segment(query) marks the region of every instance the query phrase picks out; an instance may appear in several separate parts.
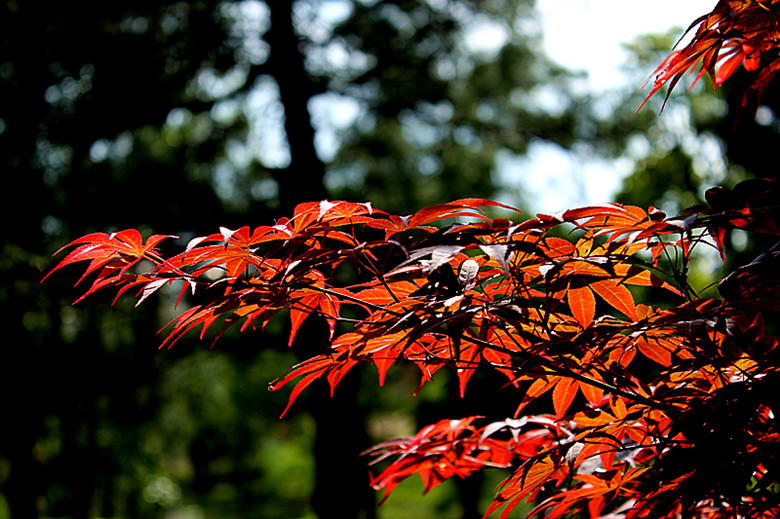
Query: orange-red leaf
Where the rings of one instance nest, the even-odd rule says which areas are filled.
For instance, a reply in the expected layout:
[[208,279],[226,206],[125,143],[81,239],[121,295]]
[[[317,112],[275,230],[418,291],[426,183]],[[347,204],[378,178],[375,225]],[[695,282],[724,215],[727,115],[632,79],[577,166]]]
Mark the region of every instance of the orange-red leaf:
[[579,387],[579,383],[570,378],[561,377],[556,384],[552,394],[554,409],[558,418],[562,418],[566,413],[568,409],[571,405],[577,393]]
[[334,355],[320,355],[302,362],[295,366],[283,377],[272,382],[269,386],[270,391],[276,391],[289,382],[299,377],[303,377],[295,384],[289,398],[288,403],[281,415],[285,415],[294,401],[304,389],[317,379],[326,376],[330,384],[332,393],[333,389],[340,380],[357,362],[351,359],[341,359]]
[[635,345],[639,352],[649,359],[654,361],[663,366],[667,367],[671,365],[671,353],[668,346],[665,345],[660,341],[655,338],[650,338],[650,340],[644,335],[638,335],[635,340]]
[[72,246],[81,245],[70,253],[62,260],[44,277],[42,281],[64,266],[81,261],[90,260],[90,264],[76,284],[80,283],[89,274],[115,260],[122,260],[121,268],[116,272],[112,272],[112,277],[117,277],[122,275],[133,265],[142,259],[145,255],[150,254],[150,259],[158,259],[153,248],[164,239],[176,237],[168,235],[151,235],[145,243],[140,232],[134,229],[129,229],[119,232],[110,234],[102,233],[93,233],[74,240],[57,251],[55,255]]
[[612,279],[608,279],[595,282],[589,285],[591,289],[595,292],[606,302],[614,308],[635,321],[638,320],[636,309],[633,297],[629,289],[625,286]]
[[567,293],[567,297],[572,314],[578,322],[584,328],[590,327],[595,317],[596,303],[593,293],[586,285],[581,287],[570,287]]

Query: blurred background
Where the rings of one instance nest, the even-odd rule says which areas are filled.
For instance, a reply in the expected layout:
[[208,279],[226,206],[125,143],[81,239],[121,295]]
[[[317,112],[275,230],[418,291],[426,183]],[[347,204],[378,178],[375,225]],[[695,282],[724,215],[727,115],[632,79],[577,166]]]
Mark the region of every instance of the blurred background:
[[[682,30],[635,37],[625,48],[622,80],[605,84],[545,56],[544,26],[533,0],[481,0],[111,1],[95,5],[37,0],[4,0],[0,6],[0,168],[5,179],[0,284],[2,425],[0,429],[0,518],[344,518],[477,517],[502,473],[442,485],[423,498],[417,481],[405,482],[381,508],[368,484],[367,460],[357,455],[369,445],[439,418],[481,414],[503,420],[517,405],[490,376],[474,382],[465,402],[456,399],[445,373],[415,398],[416,375],[399,368],[379,392],[374,371],[365,369],[343,383],[332,400],[321,387],[311,387],[281,421],[287,393],[269,393],[266,386],[307,352],[323,346],[321,331],[314,322],[291,350],[286,347],[287,321],[273,322],[264,333],[229,334],[209,350],[210,340],[184,339],[169,350],[159,350],[158,330],[171,318],[172,295],[163,294],[134,309],[129,297],[112,305],[108,294],[74,305],[76,269],[67,270],[39,285],[56,249],[84,233],[129,228],[180,236],[176,246],[224,227],[265,224],[290,213],[297,202],[325,199],[371,200],[375,207],[405,215],[426,205],[464,197],[494,198],[530,211],[557,211],[571,203],[616,200],[675,212],[698,201],[707,186],[732,183],[772,167],[771,153],[779,125],[771,102],[734,130],[740,76],[716,93],[703,79],[691,93],[675,92],[658,118],[663,95],[635,115],[643,96],[638,87],[667,54]],[[748,250],[747,237],[733,234],[734,248]],[[708,277],[717,266],[714,257],[702,269]],[[611,31],[609,19],[590,31]]]

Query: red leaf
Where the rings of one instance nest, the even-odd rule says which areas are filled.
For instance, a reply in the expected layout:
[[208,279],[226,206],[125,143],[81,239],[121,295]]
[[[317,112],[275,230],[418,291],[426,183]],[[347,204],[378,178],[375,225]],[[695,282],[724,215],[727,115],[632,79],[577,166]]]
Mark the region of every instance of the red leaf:
[[579,387],[579,383],[570,378],[559,377],[552,394],[554,408],[556,413],[556,417],[561,418],[563,417],[573,401],[577,393]]
[[269,386],[270,391],[276,391],[289,382],[299,377],[303,377],[295,384],[289,398],[288,403],[280,417],[285,415],[294,401],[303,390],[313,382],[326,375],[331,387],[331,395],[334,388],[341,379],[357,362],[351,359],[342,359],[334,355],[320,355],[304,361],[295,366],[283,377],[272,382]]
[[654,361],[663,366],[667,367],[671,365],[672,361],[670,352],[660,341],[652,339],[650,340],[643,334],[635,338],[635,345],[639,352],[649,359]]
[[126,272],[128,268],[149,253],[151,259],[158,259],[153,249],[158,243],[167,238],[175,238],[175,236],[163,235],[151,235],[144,245],[140,231],[129,229],[121,232],[111,234],[101,233],[93,233],[74,240],[56,252],[55,256],[65,249],[77,245],[82,245],[71,252],[62,260],[43,278],[42,282],[52,274],[64,266],[81,261],[90,260],[90,264],[86,271],[76,283],[80,282],[89,274],[115,260],[123,260],[122,267],[114,276],[120,276]]
[[595,282],[589,285],[591,289],[595,292],[606,302],[614,308],[635,321],[638,320],[636,309],[633,297],[628,288],[614,280],[608,279]]
[[292,346],[295,337],[299,328],[303,322],[311,313],[315,311],[317,307],[322,294],[316,293],[304,297],[292,304],[290,311],[290,315],[291,327],[288,340],[288,347]]
[[572,314],[578,322],[583,328],[587,328],[592,324],[595,314],[596,305],[595,298],[592,291],[586,286],[580,287],[570,287],[567,293],[567,297]]
[[529,502],[535,499],[542,486],[554,479],[562,479],[568,472],[568,466],[556,463],[549,455],[539,459],[529,460],[504,481],[496,498],[486,512],[485,517],[506,505],[499,519],[506,519],[514,508],[523,501]]
[[550,376],[541,377],[536,379],[527,390],[521,402],[515,412],[514,416],[517,417],[522,409],[531,402],[552,388],[556,380],[550,375]]
[[385,381],[387,372],[392,365],[396,362],[403,352],[401,347],[404,342],[408,340],[408,336],[404,332],[400,333],[380,336],[369,339],[361,353],[369,356],[377,368],[379,379],[379,385],[383,386]]
[[588,402],[594,406],[598,406],[602,401],[604,396],[604,392],[601,388],[588,384],[584,383],[580,383],[579,387]]
[[465,394],[465,389],[468,381],[478,368],[479,359],[482,348],[470,342],[461,345],[457,359],[455,359],[456,370],[459,383],[459,389],[460,397],[463,398]]

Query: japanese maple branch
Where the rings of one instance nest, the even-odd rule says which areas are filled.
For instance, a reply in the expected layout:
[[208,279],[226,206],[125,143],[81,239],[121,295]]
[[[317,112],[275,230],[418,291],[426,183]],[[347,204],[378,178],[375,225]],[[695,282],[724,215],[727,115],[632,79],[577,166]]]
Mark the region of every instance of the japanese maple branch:
[[[592,378],[565,367],[560,366],[554,362],[537,355],[524,351],[523,346],[513,338],[512,334],[508,332],[508,335],[520,350],[520,351],[502,347],[474,337],[464,336],[463,338],[476,344],[512,355],[519,355],[526,360],[532,360],[537,362],[542,366],[550,370],[556,375],[573,379],[578,381],[601,389],[608,392],[648,406],[654,409],[666,412],[675,412],[678,410],[674,407],[622,389],[609,383]],[[522,368],[511,368],[520,372]]]
[[359,305],[366,306],[378,311],[383,311],[397,317],[403,317],[404,314],[390,310],[380,305],[365,301],[353,296],[328,289],[323,287],[313,286],[308,286],[309,289],[329,295],[346,299]]
[[[592,378],[557,364],[540,356],[523,351],[523,346],[515,340],[512,334],[507,334],[520,350],[505,348],[474,337],[462,335],[461,338],[470,341],[474,344],[512,355],[520,355],[526,360],[533,360],[557,375],[567,377],[611,393],[665,412],[675,412],[676,408],[622,389],[609,383]],[[384,311],[401,318],[404,315],[376,304],[364,301],[352,296],[327,289],[323,287],[309,287],[314,290],[337,297],[342,297],[358,304],[368,306],[375,309]],[[436,323],[434,327],[440,327],[442,323]]]

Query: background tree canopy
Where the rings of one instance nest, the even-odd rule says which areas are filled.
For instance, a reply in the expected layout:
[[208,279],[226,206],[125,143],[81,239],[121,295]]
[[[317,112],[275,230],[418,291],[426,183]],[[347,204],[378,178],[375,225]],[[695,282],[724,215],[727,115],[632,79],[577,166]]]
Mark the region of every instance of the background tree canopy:
[[[163,305],[147,304],[131,313],[126,302],[92,301],[73,306],[67,280],[56,279],[43,290],[38,286],[52,252],[78,235],[134,227],[181,235],[180,243],[223,226],[273,220],[301,201],[342,198],[371,201],[377,206],[399,213],[459,197],[499,198],[522,206],[522,178],[509,180],[498,166],[520,159],[536,142],[587,155],[629,158],[636,167],[622,198],[630,202],[682,207],[700,195],[701,184],[736,180],[768,164],[756,151],[724,159],[722,149],[771,149],[777,126],[768,94],[764,120],[729,133],[731,99],[707,92],[671,103],[660,120],[649,110],[634,115],[641,94],[614,92],[597,99],[577,87],[577,75],[554,66],[542,54],[532,0],[216,2],[112,2],[89,8],[43,0],[5,1],[0,14],[0,158],[10,184],[0,262],[0,306],[9,331],[2,353],[5,424],[0,445],[0,517],[334,517],[374,517],[375,506],[362,461],[347,468],[343,460],[381,437],[414,429],[414,414],[441,415],[452,395],[446,379],[403,413],[390,413],[379,395],[349,393],[349,380],[333,400],[309,396],[309,409],[278,423],[283,396],[267,394],[266,385],[293,358],[282,339],[285,323],[272,324],[262,338],[236,337],[212,350],[195,338],[159,352],[154,334],[170,318]],[[441,518],[474,514],[481,490],[475,484],[427,503]],[[634,67],[644,76],[670,47],[673,35],[636,41]],[[316,349],[322,326],[312,325],[301,333]],[[394,510],[392,500],[379,514],[384,517],[419,513]],[[480,45],[479,30],[498,36],[496,45]],[[411,381],[398,377],[399,394],[408,395]],[[345,467],[337,479],[328,467]],[[257,340],[270,342],[260,352]]]

